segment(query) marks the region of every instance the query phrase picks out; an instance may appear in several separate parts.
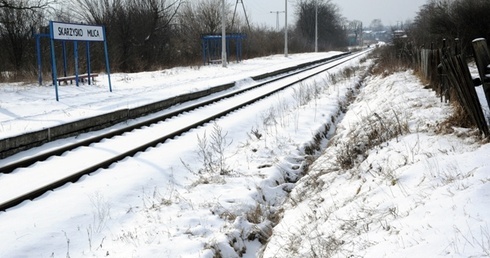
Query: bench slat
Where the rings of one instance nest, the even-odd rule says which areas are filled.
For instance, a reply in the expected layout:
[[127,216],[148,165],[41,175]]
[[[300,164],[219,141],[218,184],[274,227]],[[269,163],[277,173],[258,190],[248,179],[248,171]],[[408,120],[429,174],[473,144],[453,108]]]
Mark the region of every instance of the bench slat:
[[[67,81],[77,80],[75,75],[71,76],[59,77],[57,78],[58,82],[63,82],[67,83]],[[83,81],[83,80],[88,78],[89,77],[88,74],[82,74],[78,75],[78,78]],[[90,76],[92,79],[92,80],[96,77],[98,77],[98,73],[91,73]]]

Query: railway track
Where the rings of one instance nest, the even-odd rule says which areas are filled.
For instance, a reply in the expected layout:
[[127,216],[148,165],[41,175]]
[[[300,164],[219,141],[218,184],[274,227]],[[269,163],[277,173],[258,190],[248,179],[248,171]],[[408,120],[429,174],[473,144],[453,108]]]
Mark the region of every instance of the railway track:
[[[49,191],[64,185],[69,182],[75,182],[83,176],[100,169],[106,168],[115,163],[164,142],[192,129],[207,123],[295,84],[365,54],[365,52],[360,52],[338,57],[320,64],[265,80],[249,87],[224,94],[218,94],[200,101],[182,104],[143,121],[91,137],[37,154],[30,157],[3,165],[0,169],[0,190],[5,193],[0,194],[0,211],[4,211],[25,201],[34,199]],[[77,159],[81,162],[69,162]]]

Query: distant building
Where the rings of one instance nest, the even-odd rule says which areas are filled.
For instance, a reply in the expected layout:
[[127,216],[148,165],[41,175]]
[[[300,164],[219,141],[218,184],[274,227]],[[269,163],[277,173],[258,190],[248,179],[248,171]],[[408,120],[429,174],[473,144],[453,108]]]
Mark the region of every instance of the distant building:
[[350,33],[347,35],[348,45],[350,46],[354,46],[359,45],[359,40],[356,34],[354,33]]
[[393,31],[393,37],[394,41],[395,39],[399,39],[408,38],[408,37],[405,31],[403,30],[397,30]]
[[386,42],[391,41],[391,37],[389,33],[386,33],[388,32],[384,30],[380,31],[367,30],[363,31],[363,38],[364,44],[371,45],[371,44],[375,44],[379,42]]

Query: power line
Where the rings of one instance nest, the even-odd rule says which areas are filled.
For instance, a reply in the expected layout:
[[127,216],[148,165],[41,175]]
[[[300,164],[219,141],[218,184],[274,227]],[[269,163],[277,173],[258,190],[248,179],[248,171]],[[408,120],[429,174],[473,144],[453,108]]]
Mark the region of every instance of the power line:
[[242,6],[244,13],[247,24],[249,31],[251,30],[250,27],[249,21],[248,18],[243,1],[244,0],[237,0],[236,3],[234,12],[232,20],[232,27],[233,29],[235,17],[237,9],[238,4],[241,3],[242,5]]
[[281,13],[285,13],[285,11],[272,11],[269,13],[275,13],[276,15],[276,29],[278,32],[279,28],[279,14]]

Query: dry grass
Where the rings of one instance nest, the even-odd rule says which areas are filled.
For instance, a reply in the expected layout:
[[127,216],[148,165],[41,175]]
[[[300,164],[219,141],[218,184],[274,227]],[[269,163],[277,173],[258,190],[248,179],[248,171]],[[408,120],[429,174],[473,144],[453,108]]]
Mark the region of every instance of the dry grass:
[[342,169],[350,169],[361,162],[366,156],[366,152],[376,146],[384,142],[386,142],[408,132],[408,122],[399,120],[397,113],[393,110],[392,114],[381,114],[374,113],[365,117],[355,126],[362,129],[356,131],[357,135],[354,135],[349,142],[342,142],[337,144],[338,150],[336,158],[336,161]]
[[454,132],[454,127],[467,128],[474,128],[475,126],[468,117],[467,113],[460,104],[454,101],[451,104],[453,108],[454,112],[444,121],[440,124],[437,130],[438,133],[445,134],[449,134]]
[[370,55],[371,58],[377,59],[376,65],[371,70],[372,74],[376,75],[380,75],[385,77],[399,71],[403,71],[407,69],[407,67],[397,56],[396,49],[391,46],[385,46],[387,47],[378,48],[373,51]]

